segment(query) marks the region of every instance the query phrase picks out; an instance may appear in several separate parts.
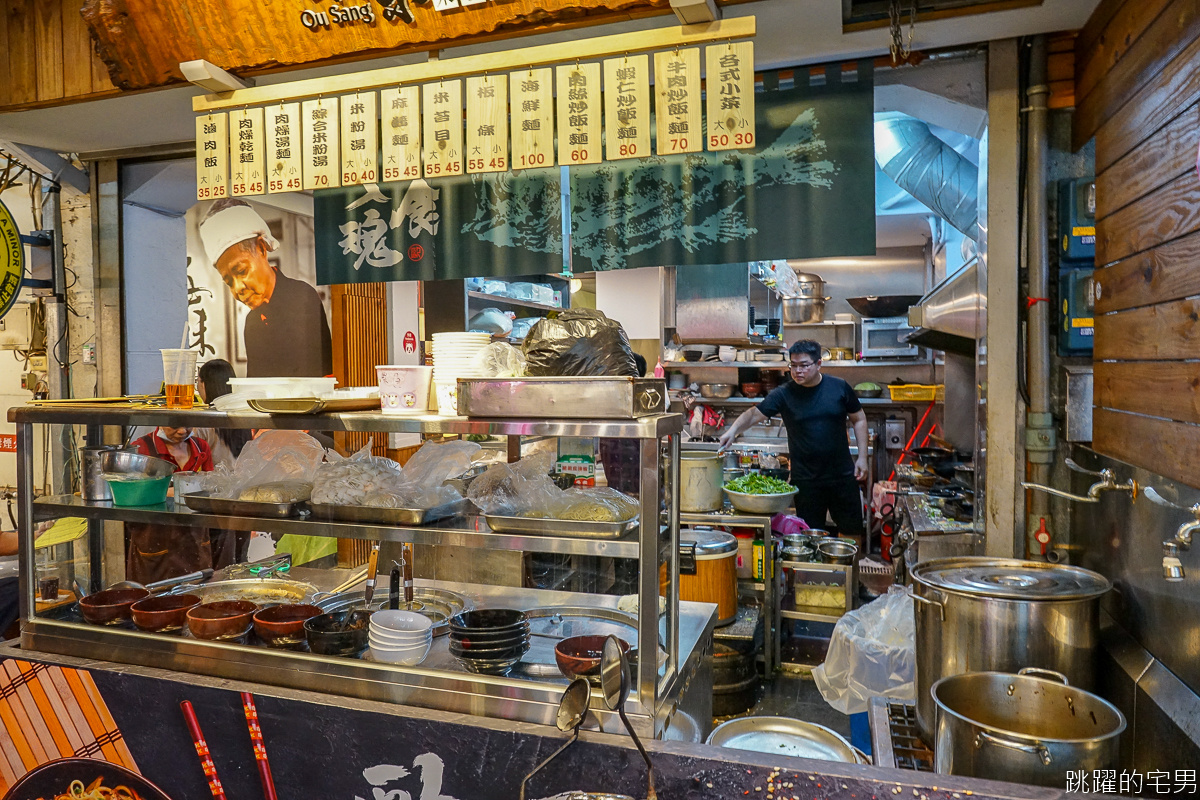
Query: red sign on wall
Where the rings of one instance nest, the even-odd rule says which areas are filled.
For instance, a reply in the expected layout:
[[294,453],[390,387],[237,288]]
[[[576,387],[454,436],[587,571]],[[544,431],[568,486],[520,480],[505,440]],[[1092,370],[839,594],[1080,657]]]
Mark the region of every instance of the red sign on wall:
[[0,452],[4,452],[15,453],[17,450],[17,439],[15,434],[0,434]]

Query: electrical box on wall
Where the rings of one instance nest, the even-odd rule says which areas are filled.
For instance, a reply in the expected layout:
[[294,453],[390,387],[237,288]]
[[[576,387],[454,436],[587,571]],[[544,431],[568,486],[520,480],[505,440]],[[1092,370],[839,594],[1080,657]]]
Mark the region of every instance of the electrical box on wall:
[[25,350],[30,348],[32,329],[32,308],[30,303],[23,303],[17,302],[4,318],[0,320],[0,350]]
[[885,448],[889,450],[894,450],[903,449],[905,445],[905,431],[906,427],[904,419],[889,419],[885,419],[884,428],[884,440]]
[[1094,178],[1082,178],[1059,181],[1058,220],[1059,255],[1061,262],[1086,262],[1086,264],[1061,264],[1064,268],[1074,266],[1093,266],[1095,257],[1095,231],[1096,191]]
[[1094,291],[1093,268],[1075,268],[1061,271],[1059,278],[1060,324],[1058,343],[1058,353],[1063,356],[1074,356],[1089,355],[1093,352],[1094,332]]

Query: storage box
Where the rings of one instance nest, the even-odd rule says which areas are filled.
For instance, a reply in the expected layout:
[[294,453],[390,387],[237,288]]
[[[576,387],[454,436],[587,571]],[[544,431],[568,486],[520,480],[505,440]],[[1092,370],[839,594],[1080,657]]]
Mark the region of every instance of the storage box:
[[938,397],[939,390],[944,395],[944,385],[901,384],[888,386],[891,400],[896,401],[925,402],[934,402]]

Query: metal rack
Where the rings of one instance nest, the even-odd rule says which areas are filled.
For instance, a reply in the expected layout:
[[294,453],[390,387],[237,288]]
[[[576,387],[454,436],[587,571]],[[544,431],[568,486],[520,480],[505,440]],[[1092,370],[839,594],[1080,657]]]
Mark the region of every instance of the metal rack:
[[[33,529],[36,522],[67,515],[87,518],[91,592],[105,585],[102,557],[105,523],[113,521],[329,536],[456,546],[639,559],[639,609],[658,608],[661,578],[667,584],[665,612],[637,615],[638,642],[658,642],[659,658],[640,658],[628,711],[636,726],[648,736],[662,736],[684,694],[701,696],[712,678],[704,660],[711,647],[713,606],[678,602],[678,454],[682,417],[668,414],[625,420],[588,421],[528,419],[489,420],[434,416],[403,417],[366,412],[310,416],[222,413],[206,409],[179,411],[150,407],[80,405],[26,406],[9,409],[9,419],[17,428],[19,529],[21,569],[22,648],[259,682],[456,711],[552,724],[563,680],[476,675],[442,664],[407,667],[95,626],[38,616],[34,612]],[[204,514],[168,502],[152,507],[122,507],[66,495],[34,499],[33,424],[84,425],[88,442],[104,442],[104,427],[169,426],[494,435],[507,437],[560,436],[639,439],[641,524],[637,532],[615,541],[558,535],[515,535],[493,532],[479,516],[454,517],[432,526],[408,527]],[[483,586],[472,587],[476,594],[531,604],[616,606],[616,597]],[[615,721],[595,703],[600,725],[605,729]]]
[[855,569],[853,564],[844,565],[810,562],[785,561],[781,562],[784,569],[790,569],[796,572],[819,573],[842,576],[841,582],[844,588],[844,606],[836,613],[829,613],[821,610],[822,607],[797,606],[794,601],[794,596],[784,599],[781,605],[780,616],[785,619],[824,622],[836,622],[840,617],[853,608],[856,589]]

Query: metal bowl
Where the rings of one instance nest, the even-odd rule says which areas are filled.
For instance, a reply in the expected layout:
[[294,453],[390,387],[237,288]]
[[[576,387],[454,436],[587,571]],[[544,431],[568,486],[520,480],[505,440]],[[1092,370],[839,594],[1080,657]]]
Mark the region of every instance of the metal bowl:
[[177,469],[176,465],[168,461],[140,454],[132,451],[119,450],[104,452],[101,456],[101,472],[117,474],[142,474],[150,478],[159,478],[171,476]]
[[854,751],[849,742],[839,735],[826,727],[785,717],[761,716],[751,716],[726,721],[714,729],[705,743],[715,746],[803,758],[856,763]]
[[804,297],[802,298],[783,298],[782,303],[782,319],[785,324],[802,324],[822,322],[824,318],[826,300],[831,299],[827,297]]
[[734,508],[743,512],[763,515],[780,513],[785,510],[791,505],[792,499],[797,490],[784,493],[770,494],[750,494],[738,492],[725,488],[724,490]]
[[921,299],[921,295],[894,295],[890,296],[871,296],[847,298],[848,304],[861,315],[868,318],[881,318],[902,316],[906,314],[909,308]]
[[699,389],[702,397],[712,399],[726,399],[732,396],[734,385],[730,384],[712,383],[714,384],[700,384]]
[[818,556],[821,562],[825,563],[845,565],[852,564],[858,550],[855,544],[839,540],[831,540],[818,543],[817,548]]

